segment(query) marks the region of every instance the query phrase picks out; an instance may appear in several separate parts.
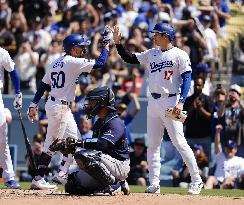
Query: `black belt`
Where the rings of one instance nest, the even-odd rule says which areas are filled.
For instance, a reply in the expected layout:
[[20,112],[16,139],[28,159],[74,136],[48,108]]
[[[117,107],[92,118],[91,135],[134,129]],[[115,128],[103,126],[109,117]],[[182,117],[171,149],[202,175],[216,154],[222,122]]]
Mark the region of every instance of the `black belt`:
[[[151,93],[151,96],[155,99],[157,99],[161,97],[162,95],[158,93]],[[178,95],[175,93],[173,94],[168,94],[167,97],[172,97]]]
[[[71,102],[69,102],[64,100],[60,100],[61,104],[66,105],[71,105]],[[50,99],[55,102],[56,101],[55,97],[51,96],[50,95]]]

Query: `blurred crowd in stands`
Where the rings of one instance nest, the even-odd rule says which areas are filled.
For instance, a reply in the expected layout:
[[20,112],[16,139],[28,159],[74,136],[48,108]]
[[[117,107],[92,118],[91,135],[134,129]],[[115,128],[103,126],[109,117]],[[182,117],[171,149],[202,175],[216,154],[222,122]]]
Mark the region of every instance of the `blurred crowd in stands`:
[[[99,56],[101,48],[101,33],[106,25],[112,26],[118,24],[121,30],[124,43],[131,52],[141,52],[153,46],[152,36],[148,31],[152,29],[156,23],[160,21],[172,23],[176,29],[174,45],[184,50],[189,54],[193,68],[191,89],[183,109],[188,111],[188,117],[185,123],[185,135],[195,154],[202,177],[206,184],[206,188],[218,187],[223,188],[243,188],[244,184],[244,112],[240,100],[242,92],[240,85],[234,84],[227,88],[220,84],[214,86],[212,80],[212,74],[216,73],[219,67],[218,39],[227,36],[226,27],[230,14],[230,0],[132,0],[16,0],[0,0],[0,46],[8,50],[16,65],[17,71],[21,80],[21,90],[23,95],[35,93],[36,89],[45,73],[48,64],[63,54],[62,44],[63,38],[72,33],[80,33],[92,42],[87,53],[87,58],[95,58]],[[145,139],[137,138],[132,140],[131,133],[133,133],[131,123],[141,108],[137,97],[146,97],[148,93],[146,77],[148,73],[143,67],[124,63],[116,51],[115,46],[111,44],[110,53],[105,68],[95,71],[89,75],[81,75],[77,80],[76,98],[71,108],[81,133],[81,138],[92,138],[92,122],[85,117],[83,108],[85,97],[88,91],[95,87],[106,85],[112,88],[116,96],[116,104],[118,111],[126,126],[128,141],[131,146],[131,171],[128,178],[128,183],[146,186],[148,182],[147,176],[146,147]],[[48,120],[44,109],[40,109],[39,123],[40,133],[35,136],[33,142],[33,151],[37,161],[43,147]],[[186,187],[190,181],[189,172],[184,164],[177,170],[172,169],[174,186]],[[234,59],[235,67],[244,65],[244,37],[234,53]],[[167,145],[166,155],[172,155],[172,160],[182,161],[173,146],[170,146],[170,140],[165,130],[164,140]],[[3,93],[11,95],[11,90],[8,75],[5,75],[5,83]],[[57,157],[51,166],[52,170],[58,170],[54,168],[58,163],[59,157]],[[34,174],[29,168],[29,175],[22,175],[23,180]]]

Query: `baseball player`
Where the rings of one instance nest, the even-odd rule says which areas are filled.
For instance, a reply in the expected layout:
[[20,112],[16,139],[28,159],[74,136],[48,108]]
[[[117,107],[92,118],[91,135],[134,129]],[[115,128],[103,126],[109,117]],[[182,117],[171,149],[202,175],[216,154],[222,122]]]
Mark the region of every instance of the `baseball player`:
[[7,187],[16,189],[20,188],[20,186],[15,180],[15,176],[11,159],[8,142],[7,131],[7,126],[6,117],[4,109],[4,106],[2,98],[1,89],[3,87],[4,75],[4,69],[10,73],[11,80],[14,86],[16,95],[15,98],[13,105],[16,110],[20,109],[22,106],[22,95],[20,91],[20,81],[15,68],[15,64],[6,50],[2,48],[0,48],[0,153],[1,151],[0,158],[0,164],[2,165],[3,169],[3,173],[2,175],[4,179],[4,183]]
[[[113,37],[118,52],[122,59],[128,63],[135,64],[143,64],[149,70],[149,90],[151,94],[148,101],[147,114],[147,122],[148,144],[147,156],[149,171],[149,177],[150,185],[146,190],[147,193],[160,193],[159,179],[160,171],[160,147],[165,127],[172,141],[172,142],[181,155],[189,170],[192,182],[190,185],[188,192],[191,194],[199,194],[203,186],[194,155],[184,136],[182,122],[178,121],[182,119],[182,113],[183,105],[190,87],[191,81],[191,64],[188,55],[180,49],[172,45],[172,41],[174,40],[174,29],[170,24],[164,23],[157,23],[151,32],[154,33],[154,41],[158,48],[153,48],[140,53],[131,54],[120,42],[121,38],[118,27],[114,26]],[[171,117],[166,117],[166,111],[172,109]]]
[[[76,140],[71,138],[67,138],[59,143],[53,143],[50,147],[51,151],[64,150],[64,152],[73,153],[76,162],[79,167],[79,171],[68,176],[68,181],[65,185],[65,191],[71,194],[111,194],[121,186],[122,190],[125,194],[129,194],[128,186],[124,186],[126,182],[124,181],[127,177],[130,169],[129,151],[125,131],[125,126],[123,121],[119,117],[114,106],[115,102],[114,92],[110,88],[106,87],[99,87],[92,90],[87,94],[86,99],[88,103],[85,107],[85,112],[88,118],[99,117],[93,127],[93,137],[88,139]],[[56,149],[57,146],[60,149]]]
[[[28,115],[31,120],[37,120],[38,109],[37,104],[46,90],[50,90],[48,99],[45,106],[48,121],[47,136],[44,145],[44,151],[41,156],[39,165],[35,177],[32,181],[31,188],[34,189],[56,189],[58,186],[50,184],[44,180],[43,176],[50,161],[51,157],[54,153],[49,150],[49,146],[57,139],[61,139],[69,137],[77,139],[80,134],[70,109],[70,106],[75,96],[75,83],[80,74],[84,72],[89,73],[94,69],[101,68],[103,67],[108,56],[110,36],[109,32],[105,29],[103,36],[103,44],[104,46],[99,57],[94,60],[88,60],[84,58],[86,51],[86,47],[91,43],[89,41],[79,34],[71,34],[64,39],[63,44],[65,55],[60,57],[50,64],[48,69],[40,85],[28,110]],[[62,171],[65,173],[73,160],[69,158],[67,165],[64,163]]]

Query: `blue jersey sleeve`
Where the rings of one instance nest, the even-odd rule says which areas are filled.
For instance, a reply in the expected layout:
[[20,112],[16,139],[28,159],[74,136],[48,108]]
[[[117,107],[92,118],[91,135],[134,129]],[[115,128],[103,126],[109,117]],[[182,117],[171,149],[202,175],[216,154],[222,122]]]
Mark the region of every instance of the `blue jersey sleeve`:
[[101,68],[104,67],[105,64],[107,60],[108,56],[108,50],[105,48],[103,48],[101,53],[99,57],[95,60],[95,66],[94,64],[93,69]]
[[184,103],[187,97],[188,93],[190,89],[191,83],[191,71],[188,71],[181,74],[181,75],[183,82],[181,86],[181,90],[179,102],[180,102]]
[[32,102],[37,104],[39,102],[45,91],[50,91],[51,89],[50,85],[47,84],[43,82],[41,82],[40,86],[39,86]]
[[10,74],[11,80],[13,84],[15,89],[15,93],[18,94],[20,94],[20,80],[16,71],[16,69],[14,69],[14,70],[10,72]]

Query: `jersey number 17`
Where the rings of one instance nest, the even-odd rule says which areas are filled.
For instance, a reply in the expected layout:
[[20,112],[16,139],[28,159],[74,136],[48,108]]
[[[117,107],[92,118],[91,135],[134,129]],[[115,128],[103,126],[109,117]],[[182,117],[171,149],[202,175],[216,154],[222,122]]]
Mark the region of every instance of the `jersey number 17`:
[[164,79],[169,80],[170,80],[171,76],[173,75],[173,71],[171,70],[166,70],[164,73]]

